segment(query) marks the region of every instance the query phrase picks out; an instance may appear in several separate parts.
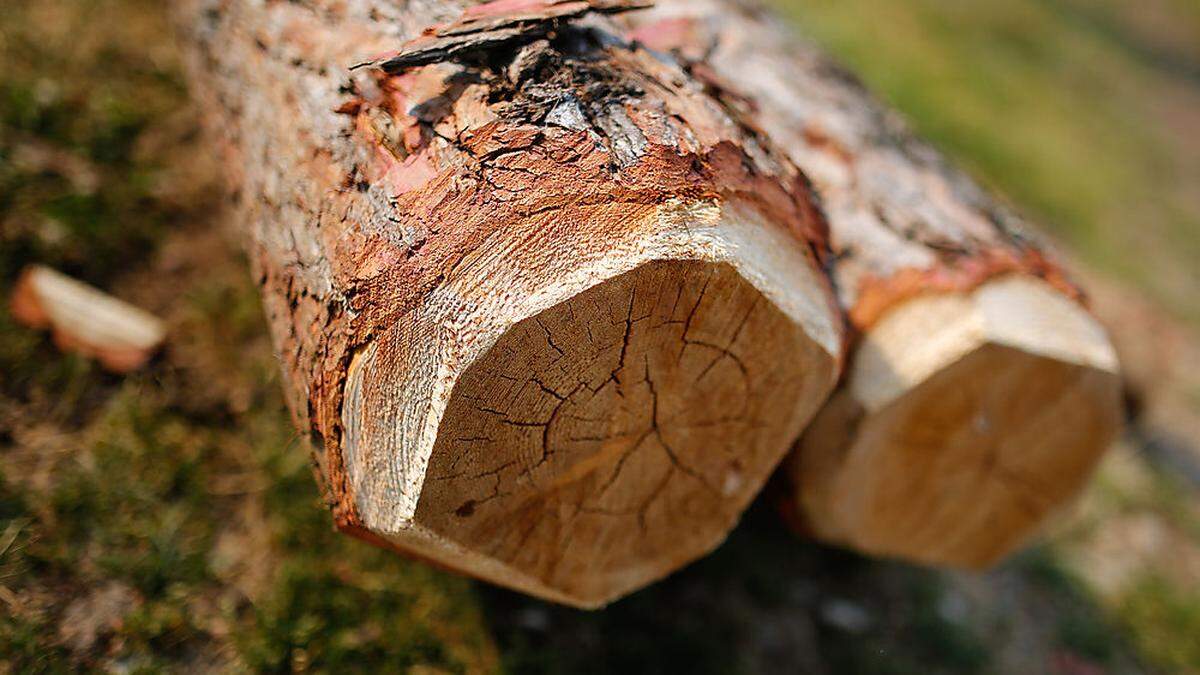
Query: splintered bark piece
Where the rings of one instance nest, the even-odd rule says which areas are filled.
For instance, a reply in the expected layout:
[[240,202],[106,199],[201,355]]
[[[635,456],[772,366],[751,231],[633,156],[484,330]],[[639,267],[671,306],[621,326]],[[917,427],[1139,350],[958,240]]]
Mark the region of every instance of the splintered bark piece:
[[581,18],[589,13],[616,14],[649,7],[652,3],[645,0],[517,0],[510,2],[494,2],[468,7],[457,21],[429,29],[423,35],[410,41],[397,53],[367,65],[376,65],[387,73],[397,73],[416,66],[485,56],[498,48],[529,43],[546,36],[570,20]]
[[188,0],[177,5],[191,46],[193,80],[227,160],[297,423],[317,439],[316,459],[339,528],[371,542],[534,595],[581,607],[600,606],[675,570],[718,545],[831,390],[838,376],[842,334],[831,289],[818,266],[826,234],[805,180],[793,165],[673,61],[625,42],[598,10],[561,22],[531,42],[480,40],[448,62],[375,60],[370,67],[347,69],[379,53],[406,54],[482,15],[499,31],[538,25],[530,14],[568,4],[604,8],[633,3],[511,0],[473,8],[454,24],[462,3],[398,3],[385,0],[312,0],[306,3]]
[[166,329],[162,321],[142,310],[83,283],[44,266],[31,265],[22,272],[12,293],[10,308],[14,319],[32,328],[50,330],[56,345],[65,351],[72,351],[97,360],[106,369],[119,373],[127,373],[142,367],[162,345],[166,335]]
[[851,76],[762,13],[734,0],[660,0],[654,10],[630,16],[636,38],[649,47],[675,53],[714,95],[741,111],[815,181],[829,222],[835,287],[856,334],[843,384],[806,433],[785,470],[795,486],[794,503],[815,535],[868,552],[932,563],[983,568],[1016,548],[1049,514],[1076,494],[1117,432],[1120,421],[1118,364],[1104,331],[1079,302],[1079,293],[1027,235],[1025,224],[922,143]]

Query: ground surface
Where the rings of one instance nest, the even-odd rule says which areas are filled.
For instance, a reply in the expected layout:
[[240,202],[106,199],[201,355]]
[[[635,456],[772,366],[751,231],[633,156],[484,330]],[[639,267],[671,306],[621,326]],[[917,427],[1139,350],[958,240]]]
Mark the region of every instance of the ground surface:
[[334,534],[310,476],[307,451],[289,424],[254,287],[220,213],[214,169],[199,141],[161,4],[153,0],[50,0],[8,4],[0,17],[0,294],[5,296],[23,263],[51,264],[160,314],[171,324],[169,348],[147,371],[124,379],[105,374],[88,362],[58,353],[44,336],[20,329],[0,310],[0,671],[335,670],[399,667],[421,672],[1060,672],[1200,672],[1200,422],[1200,302],[1200,5],[1193,0],[990,0],[981,2],[850,0],[784,3],[794,19],[841,56],[937,143],[1044,223],[1088,276],[1099,313],[1113,324],[1129,372],[1136,423],[1075,512],[1042,543],[987,576],[940,573],[856,557],[785,537],[767,504],[758,505],[717,554],[601,613],[561,609],[431,570]]

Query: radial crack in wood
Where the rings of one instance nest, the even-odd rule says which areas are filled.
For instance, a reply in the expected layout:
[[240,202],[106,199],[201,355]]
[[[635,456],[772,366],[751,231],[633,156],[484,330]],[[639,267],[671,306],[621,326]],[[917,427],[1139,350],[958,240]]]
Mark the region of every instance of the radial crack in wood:
[[[503,269],[512,258],[495,254],[471,279],[452,285],[465,295],[451,305],[429,306],[429,325],[447,326],[445,330],[383,338],[352,364],[348,382],[345,457],[362,527],[438,563],[569,604],[598,607],[675,569],[719,544],[822,400],[836,372],[836,341],[817,342],[808,298],[819,282],[785,235],[745,214],[743,222],[653,222],[632,240],[618,242],[590,268],[558,274],[577,254],[548,265],[543,274]],[[494,319],[489,331],[475,331],[472,311]]]

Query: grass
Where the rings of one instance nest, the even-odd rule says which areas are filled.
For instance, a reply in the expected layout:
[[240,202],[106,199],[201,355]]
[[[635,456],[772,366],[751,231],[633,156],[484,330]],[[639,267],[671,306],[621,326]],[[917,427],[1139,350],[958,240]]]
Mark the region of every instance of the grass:
[[1138,647],[1151,663],[1167,672],[1200,672],[1200,642],[1195,639],[1200,633],[1200,595],[1193,589],[1182,589],[1153,574],[1147,574],[1127,592],[1121,602],[1120,611],[1124,623],[1129,627]]
[[[207,324],[176,345],[182,361],[192,349],[222,356],[244,350],[249,353],[226,364],[245,373],[229,385],[246,388],[243,407],[225,404],[239,397],[229,390],[212,399],[191,396],[206,374],[163,362],[153,371],[114,385],[69,447],[42,446],[55,455],[47,461],[13,449],[3,459],[10,479],[0,499],[4,523],[19,523],[23,534],[3,559],[4,585],[20,600],[0,631],[0,649],[14,671],[70,669],[80,663],[141,670],[236,665],[258,671],[292,670],[319,663],[321,671],[434,666],[450,672],[484,671],[494,656],[468,583],[354,542],[333,532],[314,486],[306,455],[286,421],[259,315],[236,309],[254,303],[255,289],[231,266],[224,278],[193,290],[189,310]],[[123,614],[80,651],[70,653],[56,646],[62,618],[71,614],[72,605],[115,583],[132,599]],[[210,306],[220,296],[233,311],[215,313]],[[241,342],[249,334],[258,344]]]
[[[162,4],[151,0],[50,0],[7,7],[0,19],[0,297],[27,261],[47,263],[117,293],[165,317],[172,330],[168,348],[146,371],[120,379],[85,360],[59,353],[43,335],[23,330],[0,310],[0,673],[172,670],[490,672],[757,672],[773,669],[876,673],[994,673],[1013,663],[1043,671],[1057,654],[1112,672],[1141,672],[1140,658],[1162,669],[1195,670],[1196,600],[1155,575],[1138,581],[1109,613],[1046,547],[988,577],[968,578],[864,559],[782,537],[775,515],[761,503],[715,555],[601,613],[575,612],[450,576],[335,534],[312,479],[305,440],[296,437],[281,400],[279,377],[247,266],[211,215],[220,202],[181,79]],[[790,4],[797,18],[913,117],[918,127],[982,176],[1037,212],[1090,261],[1116,270],[1171,301],[1193,287],[1176,280],[1197,261],[1186,182],[1162,126],[1147,123],[1156,91],[1179,95],[1196,54],[1187,23],[1165,32],[1154,24],[1128,23],[1116,0],[1085,6],[1072,0],[994,2],[820,0]],[[1190,528],[1185,487],[1121,497],[1120,508],[1146,510]],[[850,603],[868,620],[853,630],[827,618],[830,603]],[[1195,22],[1200,6],[1180,1],[1170,11]],[[1154,270],[1133,263],[1149,251],[1157,256]]]
[[[258,671],[291,670],[318,663],[325,670],[431,665],[452,672],[488,670],[492,653],[470,585],[333,533],[312,479],[306,453],[287,423],[258,313],[238,309],[256,305],[254,289],[233,265],[215,282],[195,282],[184,313],[194,313],[192,338],[181,338],[174,347],[181,362],[194,350],[221,358],[238,352],[249,353],[226,363],[244,373],[228,385],[245,388],[242,406],[230,406],[240,395],[228,390],[213,398],[191,396],[206,374],[167,362],[147,374],[110,385],[102,404],[72,438],[72,447],[55,448],[52,442],[28,450],[53,453],[48,461],[13,449],[2,458],[9,479],[0,498],[4,523],[20,523],[18,542],[3,556],[4,585],[20,600],[0,631],[0,648],[14,672],[68,670],[80,663],[141,670],[235,664]],[[133,599],[121,617],[80,652],[67,653],[54,639],[73,604],[114,583]],[[214,311],[217,298],[231,311]]]
[[[899,565],[883,564],[780,536],[775,513],[759,504],[723,548],[689,568],[596,614],[550,607],[506,592],[489,592],[485,598],[508,671],[554,673],[666,673],[807,672],[814,669],[862,673],[988,673],[993,645],[973,624],[947,618],[939,607],[950,590],[946,579],[940,574]],[[847,627],[828,618],[828,608],[834,603],[853,606],[865,619],[864,625]]]
[[[112,261],[146,255],[179,213],[170,199],[155,199],[154,182],[162,176],[164,156],[149,156],[137,143],[147,140],[146,130],[179,111],[186,95],[174,61],[157,59],[140,48],[149,33],[168,29],[162,21],[143,11],[123,26],[110,3],[83,2],[68,12],[51,3],[39,8],[8,8],[0,39],[3,75],[0,87],[0,209],[4,214],[5,247],[0,255],[0,272],[8,281],[23,262],[35,258],[97,282],[107,281],[119,268]],[[16,31],[15,27],[39,25],[39,31]],[[96,44],[104,35],[111,41]]]

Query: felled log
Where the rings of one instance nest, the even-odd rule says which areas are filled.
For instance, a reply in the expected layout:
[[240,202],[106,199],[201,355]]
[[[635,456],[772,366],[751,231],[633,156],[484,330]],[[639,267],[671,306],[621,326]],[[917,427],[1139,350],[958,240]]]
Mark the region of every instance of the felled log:
[[807,183],[791,162],[676,62],[624,41],[604,15],[639,6],[633,1],[505,0],[468,9],[453,1],[404,3],[387,0],[312,0],[306,3],[188,0],[177,7],[190,47],[193,79],[228,167],[297,424],[317,441],[316,460],[339,528],[366,540],[544,598],[585,607],[603,605],[705,554],[721,541],[836,383],[843,337],[831,290],[818,267],[826,236]]
[[20,323],[39,330],[49,330],[55,343],[60,349],[96,359],[105,369],[118,373],[127,373],[143,367],[160,348],[166,336],[166,328],[161,320],[142,310],[88,285],[45,266],[32,265],[23,270],[14,287],[10,301],[12,316]]
[[849,318],[853,336],[852,355],[839,390],[807,431],[785,470],[794,487],[794,502],[809,529],[819,537],[869,552],[928,563],[976,567],[988,566],[1019,546],[1042,521],[1077,493],[1118,430],[1120,420],[1118,363],[1106,334],[1081,303],[1080,293],[1038,247],[1021,220],[919,140],[850,75],[760,12],[734,0],[660,0],[655,10],[630,17],[636,37],[650,47],[675,53],[716,95],[741,111],[815,181],[829,222],[839,303]]

